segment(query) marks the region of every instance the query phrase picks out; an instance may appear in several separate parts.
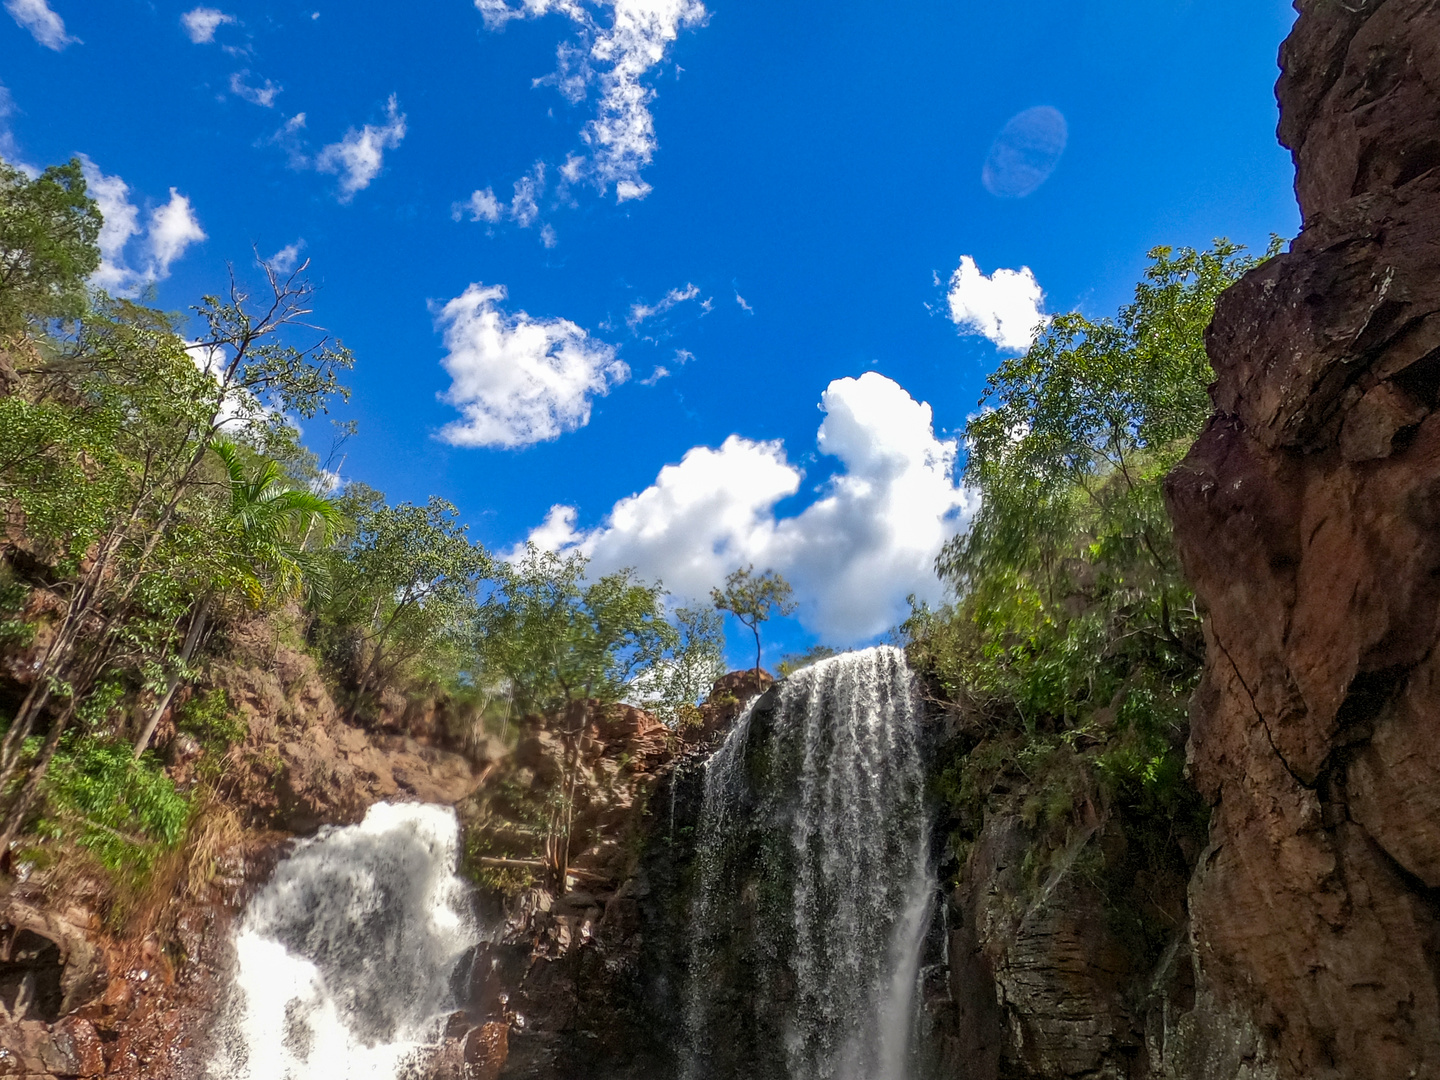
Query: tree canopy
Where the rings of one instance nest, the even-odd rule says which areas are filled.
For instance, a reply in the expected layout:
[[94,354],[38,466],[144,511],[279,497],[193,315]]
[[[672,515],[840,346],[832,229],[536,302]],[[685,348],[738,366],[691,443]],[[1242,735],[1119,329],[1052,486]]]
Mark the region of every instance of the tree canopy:
[[1259,261],[1226,241],[1207,251],[1156,249],[1133,300],[1112,319],[1093,320],[1077,313],[1057,316],[1025,355],[1001,363],[986,387],[980,413],[967,425],[965,480],[981,497],[971,529],[945,545],[936,566],[956,600],[938,611],[919,607],[905,626],[912,661],[930,674],[980,737],[981,747],[957,759],[946,784],[972,837],[988,786],[1011,769],[1050,793],[1036,796],[1039,817],[1062,829],[1086,799],[1132,807],[1131,820],[1154,823],[1158,832],[1137,832],[1139,846],[1172,844],[1199,803],[1182,781],[1187,705],[1204,656],[1199,611],[1179,566],[1163,501],[1162,480],[1189,448],[1210,413],[1204,334],[1220,292]]
[[65,164],[51,167],[33,179],[14,166],[0,159],[0,334],[18,331],[28,319],[77,318],[87,307],[87,280],[100,264],[98,241],[102,218],[96,203],[89,197],[80,162],[74,158]]

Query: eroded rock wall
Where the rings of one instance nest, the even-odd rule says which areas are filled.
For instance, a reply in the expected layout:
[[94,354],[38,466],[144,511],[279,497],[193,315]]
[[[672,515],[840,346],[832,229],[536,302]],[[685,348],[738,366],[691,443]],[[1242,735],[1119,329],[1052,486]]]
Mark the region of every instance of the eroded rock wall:
[[1425,0],[1299,0],[1300,17],[1282,52],[1280,135],[1294,153],[1304,229],[1288,251],[1252,272],[1222,297],[1206,342],[1218,379],[1212,391],[1217,414],[1166,486],[1184,564],[1208,612],[1206,670],[1193,709],[1189,754],[1193,778],[1214,805],[1210,841],[1190,887],[1190,907],[1202,992],[1260,1033],[1250,1064],[1262,1074],[1312,1079],[1440,1076],[1440,635],[1440,107],[1440,1]]

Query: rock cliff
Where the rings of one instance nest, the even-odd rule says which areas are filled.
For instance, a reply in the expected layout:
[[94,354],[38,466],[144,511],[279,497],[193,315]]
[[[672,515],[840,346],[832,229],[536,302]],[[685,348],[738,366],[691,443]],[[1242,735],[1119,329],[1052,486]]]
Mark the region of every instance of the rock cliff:
[[1186,460],[1167,480],[1167,496],[1185,566],[1208,612],[1206,672],[1193,706],[1189,757],[1193,778],[1214,807],[1210,838],[1189,890],[1201,990],[1258,1034],[1252,1074],[1298,1079],[1440,1076],[1440,828],[1440,463],[1440,4],[1432,0],[1300,0],[1300,18],[1282,51],[1280,136],[1293,153],[1305,229],[1286,252],[1255,270],[1223,296],[1208,335],[1216,413]]

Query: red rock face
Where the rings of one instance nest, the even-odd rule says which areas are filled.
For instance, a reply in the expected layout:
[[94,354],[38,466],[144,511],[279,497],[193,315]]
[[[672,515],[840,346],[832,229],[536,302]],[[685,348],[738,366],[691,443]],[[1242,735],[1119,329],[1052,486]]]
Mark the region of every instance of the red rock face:
[[1211,393],[1218,412],[1166,488],[1183,560],[1208,611],[1206,672],[1193,708],[1190,757],[1193,776],[1215,806],[1210,841],[1191,886],[1193,933],[1201,971],[1218,1000],[1251,1016],[1267,1038],[1271,1068],[1285,1078],[1419,1077],[1440,1075],[1440,507],[1440,0],[1299,0],[1300,18],[1281,55],[1281,139],[1293,149],[1305,229],[1289,251],[1253,272],[1223,296],[1206,342],[1218,379]]

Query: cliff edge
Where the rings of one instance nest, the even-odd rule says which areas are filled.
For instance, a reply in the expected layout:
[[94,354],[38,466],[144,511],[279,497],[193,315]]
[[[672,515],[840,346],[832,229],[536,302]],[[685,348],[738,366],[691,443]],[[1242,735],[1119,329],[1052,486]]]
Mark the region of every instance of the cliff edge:
[[1205,992],[1255,1025],[1261,1040],[1256,1068],[1283,1078],[1416,1077],[1440,1075],[1440,674],[1440,136],[1440,3],[1430,0],[1298,0],[1299,20],[1281,52],[1280,137],[1293,153],[1304,229],[1287,252],[1255,269],[1222,297],[1207,337],[1216,412],[1186,460],[1167,479],[1167,497],[1185,567],[1208,611],[1206,671],[1192,708],[1189,760],[1193,778],[1214,807],[1209,843],[1189,888],[1193,938]]

